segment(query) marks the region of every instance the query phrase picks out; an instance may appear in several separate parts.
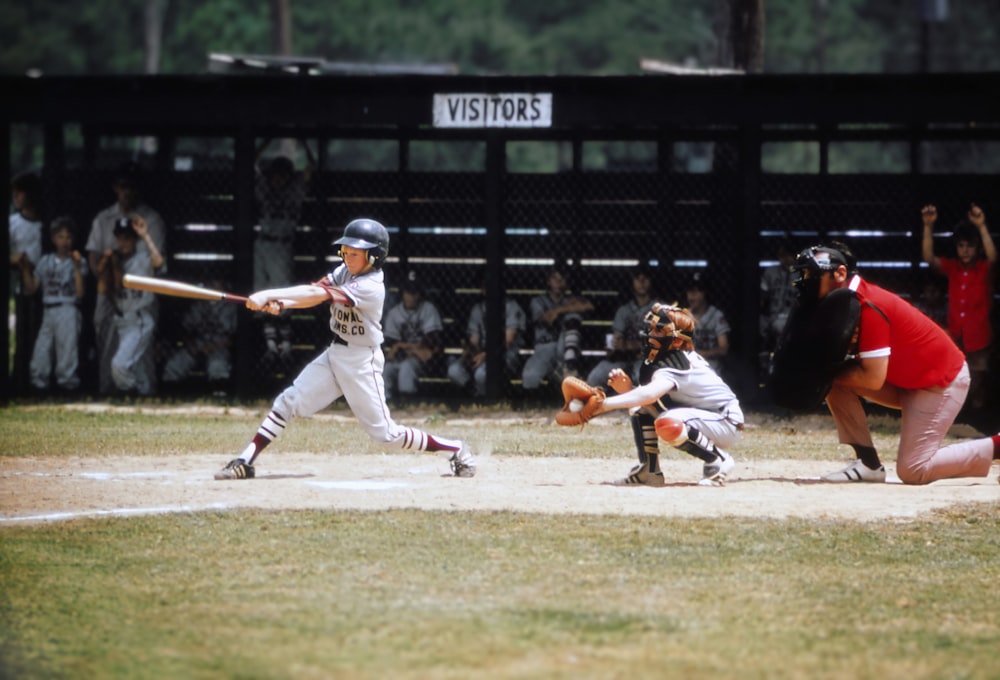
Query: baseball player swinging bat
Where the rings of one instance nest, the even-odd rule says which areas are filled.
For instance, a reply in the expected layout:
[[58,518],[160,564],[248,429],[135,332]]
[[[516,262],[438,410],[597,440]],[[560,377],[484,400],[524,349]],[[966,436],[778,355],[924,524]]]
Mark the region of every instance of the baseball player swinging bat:
[[123,278],[124,287],[133,289],[149,291],[154,293],[177,297],[206,300],[218,300],[245,304],[248,298],[243,296],[167,279],[155,278],[129,274],[125,274]]

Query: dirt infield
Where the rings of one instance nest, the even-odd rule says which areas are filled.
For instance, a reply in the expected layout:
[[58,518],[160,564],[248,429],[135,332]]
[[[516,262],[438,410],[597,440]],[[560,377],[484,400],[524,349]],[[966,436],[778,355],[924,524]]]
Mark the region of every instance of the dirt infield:
[[455,511],[494,511],[651,516],[718,517],[722,516],[831,519],[868,521],[912,517],[961,502],[1000,502],[997,465],[987,478],[947,480],[920,487],[902,485],[889,465],[889,484],[834,485],[818,483],[815,475],[828,470],[814,461],[739,461],[725,488],[697,486],[701,468],[696,461],[665,461],[666,488],[618,488],[601,483],[626,473],[629,465],[620,459],[578,459],[480,455],[479,475],[471,479],[451,478],[446,461],[428,454],[344,455],[275,452],[260,460],[256,480],[214,481],[212,475],[220,461],[203,456],[177,455],[151,466],[151,457],[118,456],[76,460],[71,467],[62,460],[43,458],[0,458],[0,524],[60,521],[73,518],[248,508],[275,509],[346,509],[373,510],[395,508]]

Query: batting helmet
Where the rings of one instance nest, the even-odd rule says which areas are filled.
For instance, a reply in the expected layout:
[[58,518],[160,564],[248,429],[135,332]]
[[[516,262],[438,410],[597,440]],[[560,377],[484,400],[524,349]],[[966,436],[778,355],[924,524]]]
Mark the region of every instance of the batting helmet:
[[342,237],[334,242],[334,245],[344,245],[368,251],[368,260],[375,268],[380,268],[388,254],[389,244],[389,237],[387,229],[377,221],[365,218],[360,218],[352,221],[346,226]]

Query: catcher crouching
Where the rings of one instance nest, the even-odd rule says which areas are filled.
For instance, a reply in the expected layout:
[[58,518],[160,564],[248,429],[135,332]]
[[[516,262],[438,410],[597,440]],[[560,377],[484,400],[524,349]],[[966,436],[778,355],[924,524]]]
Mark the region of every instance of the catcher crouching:
[[701,485],[721,486],[735,466],[734,458],[725,450],[741,438],[745,418],[736,395],[693,347],[692,336],[695,324],[689,310],[656,302],[645,316],[641,334],[645,359],[639,371],[639,387],[621,368],[609,372],[608,385],[618,394],[608,397],[603,388],[592,386],[577,378],[567,377],[562,384],[564,405],[556,415],[556,423],[566,426],[581,426],[597,415],[616,409],[629,409],[639,462],[626,477],[607,483],[618,486],[642,486],[663,487],[665,483],[658,459],[660,440],[701,460],[703,464]]

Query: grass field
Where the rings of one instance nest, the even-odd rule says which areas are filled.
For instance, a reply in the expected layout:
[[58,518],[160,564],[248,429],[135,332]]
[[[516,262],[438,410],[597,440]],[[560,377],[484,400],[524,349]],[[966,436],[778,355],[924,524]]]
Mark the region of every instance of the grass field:
[[[1000,490],[997,503],[959,505],[913,518],[872,522],[728,517],[723,509],[706,518],[417,510],[196,512],[17,525],[0,523],[0,677],[145,678],[999,678],[1000,664]],[[152,463],[175,451],[202,451],[214,458],[243,441],[259,422],[260,410],[163,415],[17,406],[0,411],[0,473],[19,457],[50,456],[70,467],[83,450],[96,457],[138,452]],[[492,411],[457,414],[497,442],[493,456],[602,456],[629,446],[617,427],[592,428],[586,438],[548,427],[514,426]],[[829,431],[817,433],[799,422],[775,420],[754,430],[740,449],[742,458],[815,457],[828,467],[835,448]],[[283,443],[288,449],[328,451],[332,429],[342,441],[358,430],[328,422],[301,421]],[[1,514],[17,507],[18,483],[1,476]],[[445,427],[455,414],[420,413],[428,428]],[[893,422],[878,421],[879,441],[892,442]]]

